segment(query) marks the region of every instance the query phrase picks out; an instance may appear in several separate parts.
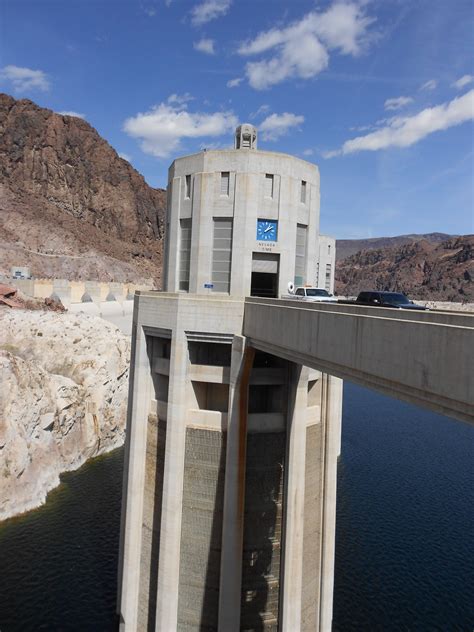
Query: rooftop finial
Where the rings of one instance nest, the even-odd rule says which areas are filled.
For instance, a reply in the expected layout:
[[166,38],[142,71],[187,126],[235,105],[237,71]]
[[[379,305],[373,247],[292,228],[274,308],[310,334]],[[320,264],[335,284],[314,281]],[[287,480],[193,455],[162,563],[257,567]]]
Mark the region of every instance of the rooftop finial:
[[257,129],[252,124],[245,123],[238,126],[235,133],[235,149],[257,149]]

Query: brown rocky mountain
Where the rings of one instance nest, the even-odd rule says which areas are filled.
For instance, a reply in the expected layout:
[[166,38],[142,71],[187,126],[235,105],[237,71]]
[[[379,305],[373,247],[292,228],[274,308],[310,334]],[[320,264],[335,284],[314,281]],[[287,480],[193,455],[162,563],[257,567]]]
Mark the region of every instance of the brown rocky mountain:
[[474,234],[447,239],[438,244],[424,240],[393,247],[362,251],[350,256],[336,264],[336,292],[341,295],[352,296],[357,295],[359,291],[374,289],[394,291],[402,291],[412,298],[430,300],[468,302],[474,302]]
[[381,237],[365,239],[338,239],[336,242],[336,261],[342,260],[360,251],[367,250],[373,250],[383,248],[400,246],[413,243],[422,240],[432,243],[439,243],[447,240],[456,235],[435,232],[427,234],[412,234],[389,237]]
[[17,100],[5,94],[0,94],[0,227],[2,234],[0,249],[0,274],[7,274],[11,265],[29,265],[34,276],[142,282],[152,278],[158,285],[161,273],[161,258],[164,210],[166,206],[166,191],[148,186],[142,176],[126,161],[86,122],[79,118],[61,115],[40,107],[28,100]]

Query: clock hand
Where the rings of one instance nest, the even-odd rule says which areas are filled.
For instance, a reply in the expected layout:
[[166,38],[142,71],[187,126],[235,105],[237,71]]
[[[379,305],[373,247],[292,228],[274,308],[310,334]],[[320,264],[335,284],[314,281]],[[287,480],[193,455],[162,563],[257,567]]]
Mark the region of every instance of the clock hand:
[[274,228],[272,227],[274,226],[271,226],[267,227],[264,231],[264,233],[266,233]]

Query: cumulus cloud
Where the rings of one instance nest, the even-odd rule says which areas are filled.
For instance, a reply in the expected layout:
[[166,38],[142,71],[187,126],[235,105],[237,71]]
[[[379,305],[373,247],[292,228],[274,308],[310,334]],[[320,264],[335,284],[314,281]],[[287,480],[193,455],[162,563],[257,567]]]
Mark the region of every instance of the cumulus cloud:
[[436,80],[432,79],[433,80],[429,80],[420,86],[420,90],[433,90],[437,87],[438,83]]
[[66,116],[70,116],[86,120],[86,116],[84,114],[73,111],[59,111],[58,114]]
[[375,151],[392,147],[409,147],[435,132],[444,130],[474,119],[474,88],[467,93],[448,102],[431,108],[427,108],[412,116],[404,117],[394,117],[388,120],[385,126],[369,134],[346,141],[340,149],[322,154],[327,158],[343,154],[349,154],[361,151]]
[[197,42],[194,42],[193,46],[195,50],[211,55],[215,54],[214,45],[214,40],[210,39],[203,38]]
[[313,149],[306,149],[303,151],[303,155],[306,156],[312,156],[314,153]]
[[297,127],[304,122],[304,116],[286,112],[281,114],[272,114],[265,119],[259,126],[259,130],[263,140],[274,141],[288,133],[292,127]]
[[13,87],[14,92],[22,92],[36,89],[42,91],[47,91],[50,87],[50,83],[47,74],[40,70],[34,70],[29,68],[12,65],[8,65],[0,69],[0,80],[11,83]]
[[141,149],[146,153],[161,158],[167,157],[177,152],[183,139],[191,139],[217,137],[232,131],[237,126],[237,118],[232,111],[208,113],[200,112],[189,113],[184,105],[175,104],[169,98],[166,103],[162,103],[153,107],[148,111],[129,118],[124,122],[123,130],[132,137],[139,139]]
[[259,33],[254,40],[243,42],[238,49],[239,54],[246,57],[267,54],[267,58],[246,64],[246,74],[251,86],[256,89],[266,89],[289,78],[309,79],[323,71],[329,65],[329,51],[336,50],[342,54],[359,55],[366,46],[370,38],[366,31],[374,19],[366,16],[362,4],[343,1],[336,2],[324,12],[311,11],[300,20],[280,29],[275,28]]
[[409,97],[401,96],[400,97],[387,99],[384,104],[385,110],[397,110],[413,102],[413,98]]
[[238,87],[243,80],[243,77],[239,77],[228,81],[226,85],[230,88]]
[[194,26],[200,26],[226,14],[231,6],[231,0],[205,0],[205,1],[195,6],[191,12],[191,21]]
[[474,76],[470,75],[464,75],[459,79],[452,84],[452,86],[458,89],[461,89],[470,83],[474,82]]

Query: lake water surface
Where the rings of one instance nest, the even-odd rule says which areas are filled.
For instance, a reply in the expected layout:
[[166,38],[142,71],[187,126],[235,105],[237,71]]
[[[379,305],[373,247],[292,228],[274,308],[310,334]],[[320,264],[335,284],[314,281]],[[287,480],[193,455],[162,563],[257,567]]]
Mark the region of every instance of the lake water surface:
[[[474,465],[474,428],[345,383],[342,452],[339,465],[334,613],[334,630],[338,632],[462,631],[471,632],[474,628]],[[122,483],[123,449],[89,462],[78,471],[63,476],[61,486],[50,494],[46,505],[26,515],[0,523],[0,632],[72,631],[76,632],[108,632],[114,630],[117,563]]]

